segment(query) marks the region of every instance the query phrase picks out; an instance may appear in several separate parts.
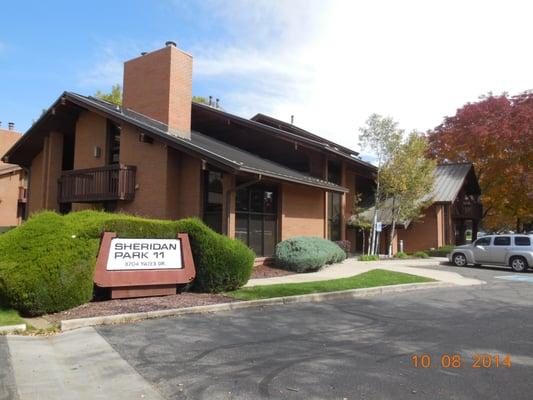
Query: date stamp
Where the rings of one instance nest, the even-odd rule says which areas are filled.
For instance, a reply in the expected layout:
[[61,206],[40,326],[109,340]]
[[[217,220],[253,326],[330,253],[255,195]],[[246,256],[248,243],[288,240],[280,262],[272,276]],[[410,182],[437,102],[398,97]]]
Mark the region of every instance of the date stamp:
[[421,354],[413,354],[410,358],[411,364],[414,368],[425,369],[434,368],[453,369],[468,368],[479,369],[502,368],[511,368],[512,364],[510,355],[488,354],[472,354],[472,356],[465,357],[458,353],[452,354],[443,353],[438,355],[432,355],[425,353]]

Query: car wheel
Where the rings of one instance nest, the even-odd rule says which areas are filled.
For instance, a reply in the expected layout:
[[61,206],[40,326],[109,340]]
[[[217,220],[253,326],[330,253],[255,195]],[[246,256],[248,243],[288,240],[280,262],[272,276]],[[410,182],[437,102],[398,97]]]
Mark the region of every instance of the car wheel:
[[510,266],[514,272],[523,272],[527,270],[528,266],[526,259],[520,256],[515,256],[517,257],[512,257],[510,260]]
[[461,253],[457,253],[453,255],[453,262],[455,266],[462,267],[467,265],[467,261],[465,255]]

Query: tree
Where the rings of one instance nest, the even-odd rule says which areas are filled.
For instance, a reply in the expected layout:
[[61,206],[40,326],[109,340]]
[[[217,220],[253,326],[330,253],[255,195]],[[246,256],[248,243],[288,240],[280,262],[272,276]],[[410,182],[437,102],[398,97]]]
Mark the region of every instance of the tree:
[[205,104],[209,105],[209,101],[206,97],[202,96],[193,96],[192,99],[192,101],[198,103]]
[[422,210],[428,206],[431,201],[429,194],[433,191],[435,161],[430,159],[426,158],[427,148],[427,139],[418,132],[412,132],[393,152],[391,156],[381,169],[380,173],[383,194],[391,208],[391,224],[389,246],[389,255],[392,255],[392,243],[395,233],[397,221],[408,221],[419,217]]
[[95,96],[101,99],[117,105],[122,105],[122,88],[120,84],[116,84],[112,86],[111,91],[110,93],[104,93],[98,90],[95,94]]
[[504,94],[496,96],[491,94],[481,97],[478,102],[465,104],[454,116],[445,118],[443,123],[428,133],[429,155],[438,161],[467,162],[473,162],[480,184],[484,209],[483,222],[485,227],[490,229],[513,228],[519,231],[523,229],[524,225],[533,222],[533,93],[528,91],[515,96]]
[[362,232],[363,240],[362,246],[363,254],[365,254],[365,247],[367,232],[371,230],[372,226],[371,222],[362,214],[366,210],[361,206],[362,198],[361,193],[355,193],[352,206],[352,214],[350,218],[347,222],[347,226],[358,229]]
[[377,163],[378,171],[376,179],[376,188],[374,214],[372,224],[371,237],[369,243],[369,254],[375,254],[377,250],[376,235],[377,213],[380,200],[382,201],[380,168],[391,158],[394,151],[401,141],[403,131],[398,128],[398,124],[391,117],[383,117],[377,114],[373,114],[366,120],[366,126],[360,128],[359,142],[362,149],[369,149],[373,152],[377,159]]

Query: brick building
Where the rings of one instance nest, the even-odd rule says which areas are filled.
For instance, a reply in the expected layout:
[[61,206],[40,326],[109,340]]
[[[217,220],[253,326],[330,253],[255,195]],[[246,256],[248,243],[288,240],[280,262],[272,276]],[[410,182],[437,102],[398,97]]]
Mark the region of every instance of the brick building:
[[[24,170],[18,165],[6,163],[0,161],[0,229],[15,226],[21,223],[25,213],[26,199],[26,175]],[[9,123],[7,130],[0,127],[0,154],[4,153],[15,143],[21,138],[21,134],[15,131],[13,123]]]
[[[481,192],[474,168],[471,163],[449,163],[436,166],[433,192],[427,195],[425,200],[430,200],[431,204],[424,210],[420,219],[413,221],[398,221],[396,234],[392,241],[393,254],[400,250],[400,240],[403,244],[403,250],[410,253],[450,245],[461,245],[466,243],[467,237],[466,232],[470,230],[472,241],[476,239],[479,225],[482,218],[482,205],[480,199]],[[388,253],[390,238],[391,210],[385,205],[378,212],[378,220],[382,222],[384,228],[380,238],[380,253]],[[363,214],[366,219],[371,220],[373,216],[373,207]]]
[[124,66],[123,105],[119,106],[94,98],[68,92],[63,93],[49,109],[5,155],[3,160],[29,169],[28,213],[44,209],[66,212],[88,208],[121,211],[154,218],[175,219],[192,216],[201,218],[216,231],[238,238],[248,244],[259,257],[271,255],[277,242],[298,235],[316,236],[338,240],[347,238],[345,221],[350,217],[354,193],[359,191],[368,192],[373,186],[375,167],[360,160],[356,152],[294,126],[260,114],[251,119],[242,118],[210,105],[192,103],[192,56],[178,49],[171,41],[165,47],[126,62]]

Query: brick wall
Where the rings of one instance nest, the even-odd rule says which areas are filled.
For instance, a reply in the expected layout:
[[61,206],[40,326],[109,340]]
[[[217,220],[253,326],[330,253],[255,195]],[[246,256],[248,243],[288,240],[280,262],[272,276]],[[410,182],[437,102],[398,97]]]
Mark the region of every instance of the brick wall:
[[282,197],[281,204],[281,241],[296,236],[307,236],[324,237],[325,231],[324,227],[326,223],[324,209],[325,196],[323,191],[319,189],[295,184],[287,184],[285,183],[281,185],[281,193]]

